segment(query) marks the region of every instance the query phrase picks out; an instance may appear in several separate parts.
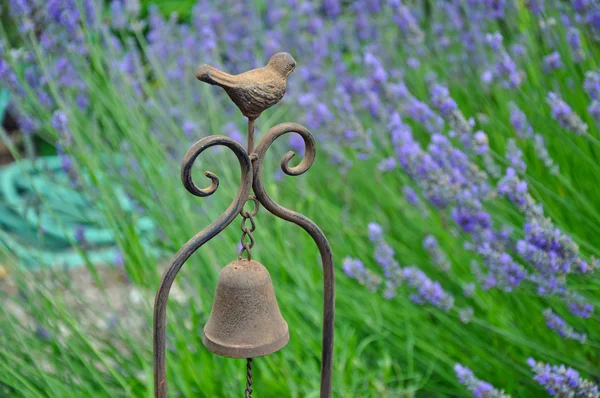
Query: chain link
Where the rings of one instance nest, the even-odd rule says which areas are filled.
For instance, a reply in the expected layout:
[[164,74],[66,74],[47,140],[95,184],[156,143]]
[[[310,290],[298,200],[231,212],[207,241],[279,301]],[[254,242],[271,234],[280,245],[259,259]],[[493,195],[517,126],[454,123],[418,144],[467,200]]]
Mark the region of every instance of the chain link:
[[[240,242],[242,247],[239,253],[239,259],[241,259],[245,252],[247,260],[252,260],[251,250],[254,245],[254,239],[252,233],[256,228],[254,217],[258,212],[259,208],[259,202],[255,196],[250,196],[246,203],[253,201],[255,205],[254,209],[252,211],[248,211],[243,208],[240,212],[242,219],[241,227],[242,233]],[[250,223],[250,227],[247,226],[247,221],[251,222]]]
[[247,361],[246,382],[245,397],[243,398],[252,398],[253,389],[252,388],[253,381],[252,378],[253,374],[252,373],[252,358],[248,358]]
[[[245,252],[247,260],[251,260],[251,250],[255,242],[252,233],[256,228],[254,217],[259,212],[259,202],[255,196],[250,196],[246,203],[253,201],[255,206],[251,212],[243,209],[239,212],[242,218],[241,228],[242,232],[241,239],[241,245],[242,247],[239,253],[239,258],[241,259]],[[253,382],[252,377],[252,358],[247,358],[246,381],[246,387],[244,395],[245,398],[252,398],[253,391],[252,386]],[[247,222],[251,222],[248,228]]]

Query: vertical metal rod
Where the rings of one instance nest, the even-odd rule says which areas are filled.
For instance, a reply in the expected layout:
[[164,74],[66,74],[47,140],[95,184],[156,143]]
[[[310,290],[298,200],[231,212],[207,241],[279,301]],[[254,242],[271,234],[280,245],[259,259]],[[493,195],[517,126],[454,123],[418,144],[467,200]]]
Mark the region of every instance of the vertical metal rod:
[[254,136],[255,128],[254,124],[256,119],[254,118],[248,118],[248,152],[247,150],[248,155],[252,155],[252,154],[254,150]]

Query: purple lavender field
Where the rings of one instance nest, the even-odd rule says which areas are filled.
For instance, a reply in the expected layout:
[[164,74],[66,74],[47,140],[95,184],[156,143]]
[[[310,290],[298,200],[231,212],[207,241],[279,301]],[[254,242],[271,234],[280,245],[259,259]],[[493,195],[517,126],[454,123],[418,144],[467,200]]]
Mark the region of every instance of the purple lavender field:
[[[215,133],[246,142],[245,119],[223,91],[196,81],[195,69],[204,62],[234,74],[265,65],[271,54],[287,50],[297,61],[297,69],[288,77],[286,97],[257,120],[257,136],[280,122],[295,121],[307,126],[318,140],[317,161],[303,177],[290,178],[281,171],[276,161],[291,148],[300,160],[305,145],[297,135],[276,146],[264,165],[268,190],[281,203],[312,218],[328,236],[334,252],[337,291],[333,397],[600,397],[600,277],[600,28],[600,3],[594,0],[382,0],[141,2],[134,0],[10,0],[3,5],[0,35],[0,88],[14,126],[2,128],[2,140],[24,171],[20,190],[31,190],[31,205],[15,206],[6,190],[0,190],[0,262],[9,274],[0,284],[0,397],[152,397],[152,305],[161,274],[170,258],[186,240],[217,218],[227,207],[239,186],[239,166],[228,151],[212,151],[196,167],[198,182],[203,170],[214,170],[221,178],[221,189],[208,199],[194,198],[180,185],[178,165],[192,142]],[[257,216],[253,255],[268,268],[292,338],[285,349],[254,362],[254,388],[256,396],[317,397],[319,390],[322,277],[317,250],[303,230],[261,212]],[[244,362],[212,355],[202,346],[202,328],[208,318],[219,269],[237,257],[238,222],[193,256],[179,275],[168,309],[167,352],[170,397],[238,397],[244,389]],[[40,249],[60,241],[77,259]],[[33,230],[27,247],[23,239],[26,222]],[[78,274],[88,274],[89,282],[81,292]]]

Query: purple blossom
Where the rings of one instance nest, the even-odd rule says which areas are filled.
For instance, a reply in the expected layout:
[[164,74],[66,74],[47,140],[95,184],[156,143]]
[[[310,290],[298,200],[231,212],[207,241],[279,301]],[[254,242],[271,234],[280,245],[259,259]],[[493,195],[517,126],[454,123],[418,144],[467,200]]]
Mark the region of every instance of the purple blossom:
[[588,93],[593,100],[600,100],[600,73],[593,71],[587,71],[585,77],[584,84],[584,88]]
[[554,70],[559,69],[563,66],[561,59],[560,53],[556,51],[546,56],[543,61],[544,63],[544,70],[545,72],[549,72]]
[[476,285],[473,283],[468,283],[463,285],[463,295],[466,297],[473,297],[474,294],[476,289]]
[[391,6],[393,14],[392,18],[404,33],[408,36],[409,40],[417,43],[423,40],[424,34],[415,18],[408,7],[404,5],[401,0],[387,0],[388,4]]
[[340,15],[341,11],[341,5],[339,0],[325,0],[323,1],[323,5],[325,12],[325,14],[330,17],[334,18]]
[[455,111],[458,109],[456,102],[449,96],[449,90],[445,87],[437,84],[433,84],[430,90],[431,101],[434,107],[436,107],[440,112],[442,116],[447,117],[451,115]]
[[371,73],[371,77],[376,84],[381,85],[385,83],[388,79],[388,75],[383,65],[380,61],[374,54],[370,52],[366,52],[364,58],[365,65],[368,67]]
[[198,131],[198,129],[197,125],[193,122],[189,120],[185,120],[182,127],[183,131],[187,139],[192,139],[194,135],[194,133]]
[[424,103],[420,101],[413,97],[407,104],[406,113],[413,119],[425,125],[429,132],[439,132],[444,125],[443,119],[432,110]]
[[441,271],[446,272],[450,271],[451,264],[446,254],[439,246],[437,239],[432,235],[427,235],[423,241],[423,246],[426,250],[431,258],[433,262]]
[[393,157],[389,157],[380,161],[378,165],[377,166],[378,170],[382,172],[388,172],[394,170],[396,167],[396,161]]
[[585,60],[586,56],[581,43],[581,37],[579,29],[573,27],[569,27],[567,34],[567,41],[569,45],[574,62],[578,63]]
[[474,134],[473,141],[473,148],[475,152],[476,153],[480,155],[481,155],[487,152],[489,148],[488,138],[487,136],[483,131],[479,130]]
[[546,322],[547,327],[559,334],[562,337],[579,341],[581,343],[585,343],[587,339],[586,333],[579,333],[574,330],[572,326],[568,325],[564,319],[557,315],[549,308],[544,310],[543,314]]
[[523,154],[517,145],[516,141],[513,139],[509,139],[507,143],[507,147],[506,151],[505,156],[511,165],[513,167],[517,170],[524,172],[526,169],[526,165],[523,159]]
[[420,201],[418,196],[414,189],[409,186],[405,186],[403,189],[404,195],[407,201],[412,204],[414,205],[418,203]]
[[589,106],[588,109],[588,113],[595,119],[597,123],[600,123],[600,101],[598,100],[593,100]]
[[127,17],[121,0],[114,0],[110,2],[111,24],[114,29],[122,29],[126,27],[127,23]]
[[549,365],[542,362],[536,362],[534,358],[529,358],[526,363],[531,367],[535,374],[534,380],[544,387],[550,396],[563,397],[571,397],[600,398],[600,394],[598,386],[587,380],[583,379],[577,371],[564,365]]
[[52,334],[42,326],[38,325],[35,331],[37,336],[42,340],[48,341],[52,339]]
[[503,48],[503,36],[499,33],[501,32],[496,32],[494,33],[489,33],[485,35],[486,42],[494,52],[498,52],[502,50]]
[[471,370],[467,367],[457,363],[454,367],[459,383],[463,384],[468,390],[472,392],[475,398],[510,398],[510,396],[505,394],[503,390],[499,390],[495,388],[489,383],[476,378]]
[[574,315],[583,318],[590,318],[594,309],[593,305],[585,301],[585,299],[579,295],[575,293],[569,293],[567,297],[569,311]]
[[539,16],[544,12],[545,7],[544,2],[547,0],[529,0],[526,4],[529,9],[534,15]]
[[545,167],[549,169],[551,174],[558,174],[559,167],[554,161],[551,157],[547,149],[544,138],[539,134],[534,134],[534,146],[535,152],[538,157],[543,163]]
[[490,19],[500,19],[504,18],[505,14],[506,0],[484,0],[483,4],[485,4],[486,10],[486,16]]
[[508,87],[512,88],[516,88],[521,85],[523,80],[523,76],[522,72],[518,69],[516,64],[513,60],[508,53],[504,53],[500,58],[496,64],[496,71],[497,75],[503,79],[503,84]]
[[383,230],[382,228],[379,224],[372,222],[368,224],[368,229],[369,239],[373,242],[379,241],[379,240],[383,239]]
[[547,98],[547,102],[551,107],[552,117],[558,122],[560,126],[572,132],[577,135],[583,135],[587,133],[588,126],[581,119],[559,95],[549,91]]
[[366,286],[369,290],[373,291],[377,290],[380,286],[382,281],[381,277],[369,270],[365,268],[364,264],[360,260],[349,257],[346,257],[343,261],[342,268],[345,274],[349,277],[358,281],[362,285]]
[[450,294],[446,293],[438,282],[433,281],[421,270],[413,266],[402,269],[402,274],[407,284],[416,290],[416,292],[410,295],[410,300],[417,304],[424,304],[428,303],[446,311],[450,310],[454,305],[454,299]]

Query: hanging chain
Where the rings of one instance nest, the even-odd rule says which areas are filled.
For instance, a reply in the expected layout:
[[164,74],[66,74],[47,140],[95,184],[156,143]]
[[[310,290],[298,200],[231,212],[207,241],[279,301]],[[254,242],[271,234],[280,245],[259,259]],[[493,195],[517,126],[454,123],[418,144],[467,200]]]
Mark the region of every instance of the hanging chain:
[[[259,212],[259,203],[256,197],[251,195],[246,203],[253,201],[255,206],[251,212],[243,209],[239,212],[242,218],[241,228],[242,232],[241,239],[241,249],[239,253],[239,259],[241,259],[245,252],[247,260],[251,260],[251,249],[254,245],[254,239],[252,233],[256,228],[254,217]],[[252,398],[253,391],[252,386],[253,382],[252,377],[252,358],[247,358],[246,373],[246,386],[244,394],[244,398]],[[250,227],[246,226],[248,221],[250,222]]]
[[[239,212],[242,217],[241,230],[242,230],[241,241],[241,249],[239,253],[239,259],[241,259],[245,252],[247,260],[252,260],[251,249],[254,245],[254,239],[252,234],[255,230],[256,227],[254,217],[258,213],[259,207],[259,202],[255,196],[250,196],[246,203],[253,201],[255,205],[254,209],[251,211],[244,210],[244,208]],[[247,224],[248,220],[250,222],[250,226],[248,228]]]
[[252,386],[253,383],[252,378],[253,374],[252,373],[252,358],[248,358],[247,361],[246,381],[246,385],[245,394],[244,398],[252,398],[252,391],[253,393]]

